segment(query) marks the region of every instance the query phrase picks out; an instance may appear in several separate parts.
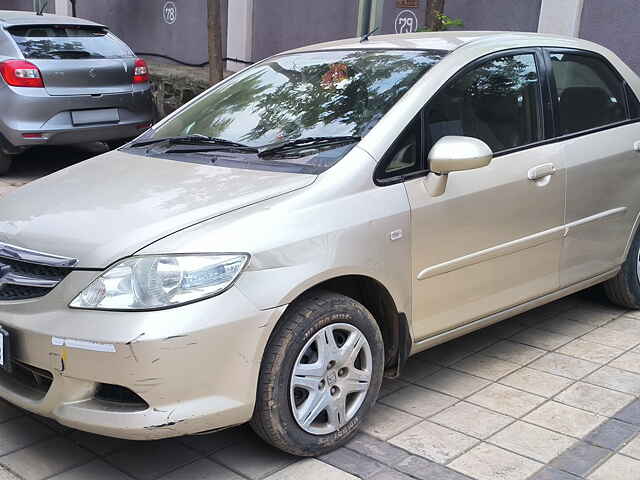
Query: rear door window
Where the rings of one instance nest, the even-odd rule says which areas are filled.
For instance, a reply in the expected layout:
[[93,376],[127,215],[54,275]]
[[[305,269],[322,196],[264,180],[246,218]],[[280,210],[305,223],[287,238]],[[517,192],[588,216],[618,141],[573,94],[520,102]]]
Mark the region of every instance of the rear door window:
[[9,28],[10,33],[25,57],[29,59],[81,59],[85,58],[98,59],[115,59],[132,57],[133,53],[124,43],[104,28],[88,26],[65,26],[32,25],[28,26],[17,26]]
[[556,85],[558,105],[557,109],[559,130],[559,135],[566,135],[624,121],[627,117],[625,106],[625,94],[622,80],[605,61],[595,56],[577,53],[550,53],[553,76]]

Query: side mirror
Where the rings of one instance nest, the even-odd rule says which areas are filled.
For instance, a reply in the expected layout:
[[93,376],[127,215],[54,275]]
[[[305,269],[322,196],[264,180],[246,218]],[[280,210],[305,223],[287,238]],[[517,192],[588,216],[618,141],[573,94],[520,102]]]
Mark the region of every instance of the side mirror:
[[489,165],[493,157],[493,153],[490,147],[483,141],[475,138],[462,136],[445,136],[438,141],[429,152],[428,159],[431,172],[426,178],[425,182],[426,188],[432,196],[438,196],[443,194],[445,190],[449,173],[480,168]]
[[491,148],[484,142],[476,138],[460,136],[445,136],[438,141],[432,148],[429,153],[428,158],[431,171],[440,174],[448,174],[455,171],[461,171],[479,168],[487,166],[491,162],[493,155]]

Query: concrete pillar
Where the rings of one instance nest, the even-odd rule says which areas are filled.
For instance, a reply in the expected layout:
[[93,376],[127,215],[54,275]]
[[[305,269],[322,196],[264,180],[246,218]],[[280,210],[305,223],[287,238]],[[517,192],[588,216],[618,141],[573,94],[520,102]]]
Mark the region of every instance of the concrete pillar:
[[[245,61],[248,62],[252,61],[253,47],[253,0],[230,0],[228,6],[227,50],[227,57]],[[227,69],[231,71],[237,71],[247,66],[241,62],[227,61]]]
[[71,3],[69,0],[55,0],[55,13],[58,15],[71,16],[72,12]]
[[579,35],[581,16],[583,8],[583,0],[542,0],[538,31],[542,33],[548,33],[565,35],[577,37]]

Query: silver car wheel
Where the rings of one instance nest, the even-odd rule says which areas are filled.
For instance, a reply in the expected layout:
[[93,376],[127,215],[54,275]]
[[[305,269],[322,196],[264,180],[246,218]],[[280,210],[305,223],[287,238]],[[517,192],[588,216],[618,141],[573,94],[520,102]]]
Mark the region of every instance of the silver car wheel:
[[364,334],[353,325],[342,323],[327,326],[318,331],[305,345],[297,358],[291,375],[290,388],[290,399],[293,415],[297,423],[304,431],[316,435],[326,435],[338,430],[353,418],[367,396],[372,376],[372,355],[370,346]]

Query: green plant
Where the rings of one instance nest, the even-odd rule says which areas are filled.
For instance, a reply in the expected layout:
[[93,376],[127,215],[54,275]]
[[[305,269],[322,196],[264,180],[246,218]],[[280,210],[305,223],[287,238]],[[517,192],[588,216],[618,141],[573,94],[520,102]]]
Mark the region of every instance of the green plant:
[[442,13],[438,12],[434,12],[434,16],[436,20],[436,24],[442,28],[435,28],[421,27],[417,30],[420,32],[429,32],[436,31],[447,30],[453,27],[464,27],[464,21],[459,18],[452,18]]

